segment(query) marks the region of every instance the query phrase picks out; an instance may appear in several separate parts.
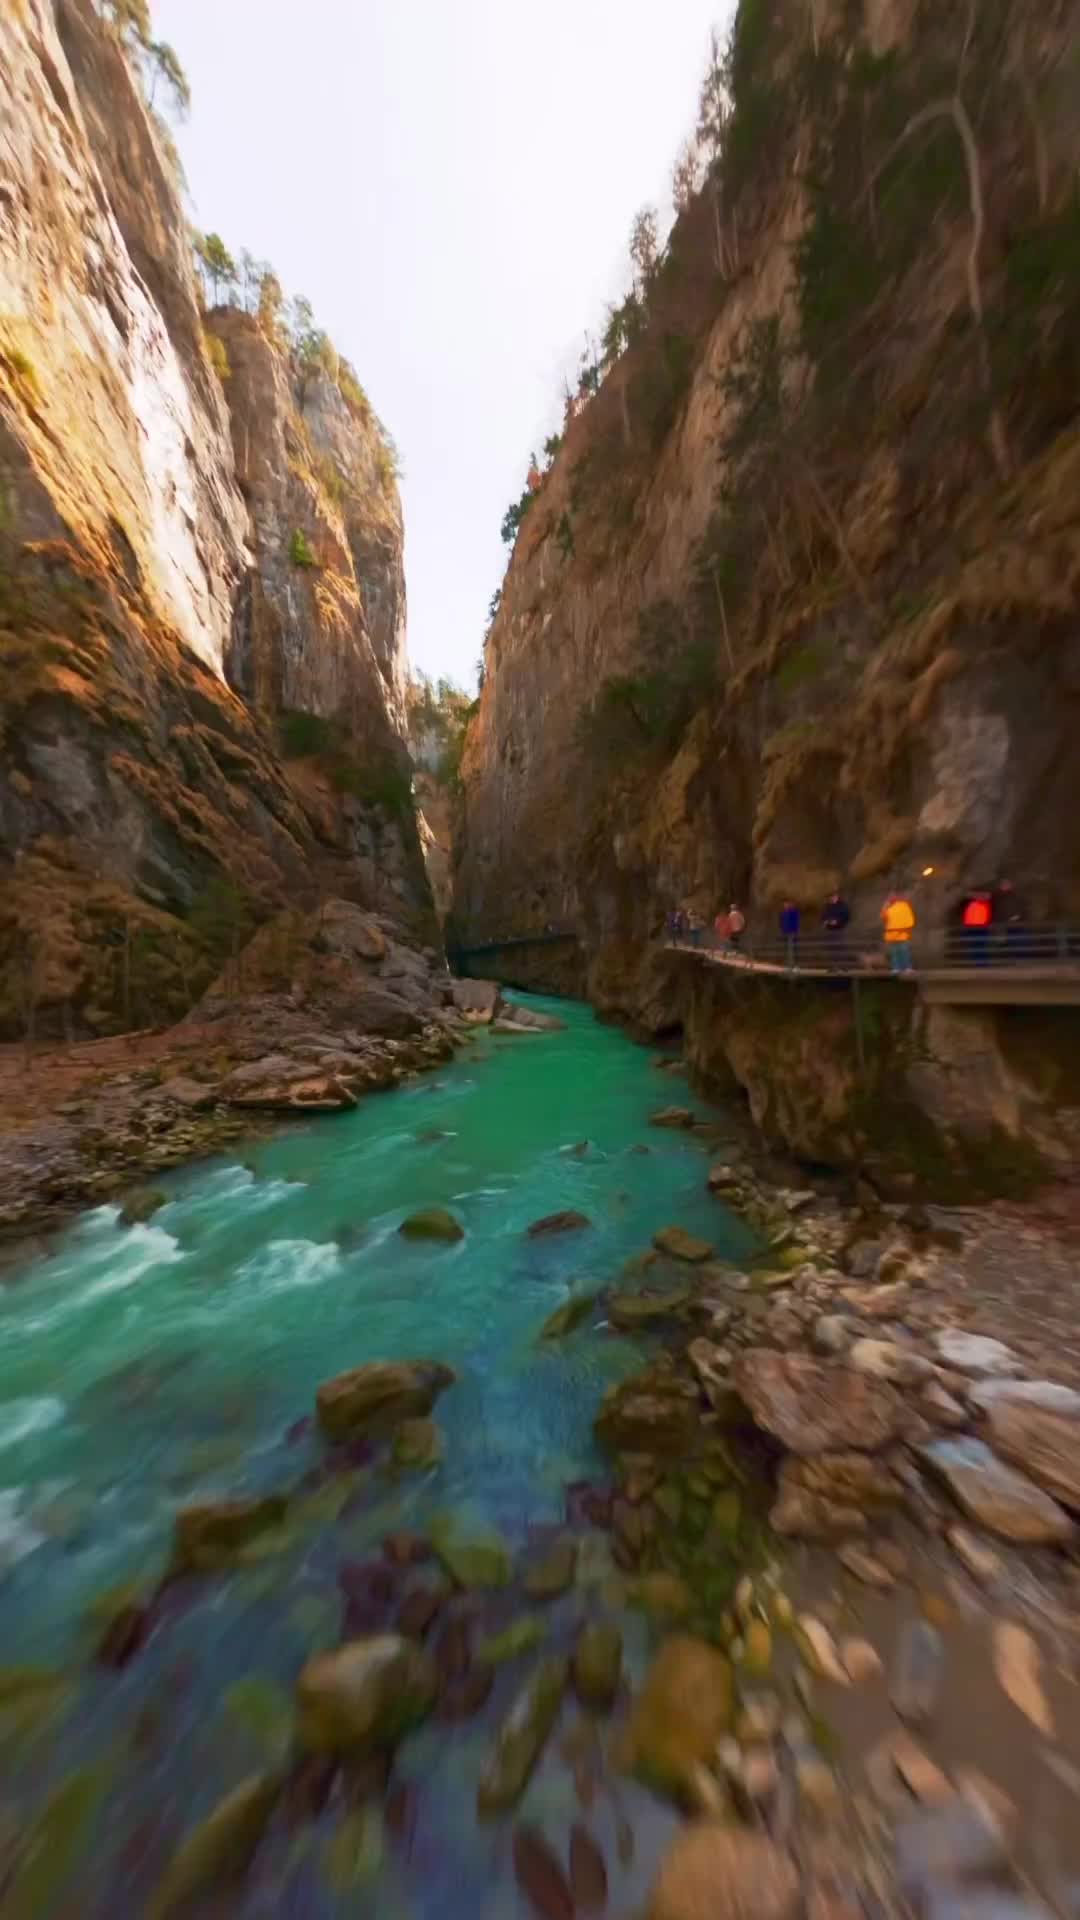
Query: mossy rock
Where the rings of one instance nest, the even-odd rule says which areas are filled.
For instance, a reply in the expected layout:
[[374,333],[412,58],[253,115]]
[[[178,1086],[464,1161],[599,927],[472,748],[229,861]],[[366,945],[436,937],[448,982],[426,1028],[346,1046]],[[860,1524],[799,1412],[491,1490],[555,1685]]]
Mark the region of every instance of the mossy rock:
[[538,1336],[541,1341],[552,1341],[563,1338],[574,1331],[588,1319],[595,1308],[599,1297],[597,1291],[572,1297],[555,1310],[544,1323]]
[[455,1216],[446,1209],[438,1207],[430,1207],[411,1214],[399,1225],[398,1232],[404,1238],[414,1240],[425,1240],[449,1243],[457,1242],[465,1237],[464,1229]]
[[511,1556],[505,1541],[495,1532],[459,1539],[450,1526],[436,1524],[432,1530],[433,1541],[439,1558],[456,1583],[465,1590],[505,1588],[511,1577]]
[[478,1786],[477,1807],[482,1818],[508,1811],[521,1797],[556,1720],[570,1673],[570,1660],[560,1655],[542,1660],[514,1702],[498,1732]]
[[538,1647],[546,1636],[546,1629],[543,1621],[536,1615],[522,1615],[498,1633],[486,1637],[479,1642],[476,1648],[477,1659],[490,1666],[502,1664]]
[[617,1695],[621,1674],[623,1645],[621,1631],[612,1623],[590,1622],[581,1629],[574,1650],[572,1667],[574,1688],[581,1703],[590,1710],[605,1711],[612,1706]]
[[193,1830],[179,1848],[147,1908],[148,1920],[165,1920],[216,1887],[238,1880],[247,1868],[261,1840],[281,1791],[282,1782],[277,1775],[256,1775],[241,1784],[215,1807],[209,1816]]
[[395,1465],[406,1469],[426,1470],[436,1466],[442,1461],[444,1448],[442,1433],[436,1422],[428,1417],[404,1420],[396,1427],[393,1440],[393,1458]]

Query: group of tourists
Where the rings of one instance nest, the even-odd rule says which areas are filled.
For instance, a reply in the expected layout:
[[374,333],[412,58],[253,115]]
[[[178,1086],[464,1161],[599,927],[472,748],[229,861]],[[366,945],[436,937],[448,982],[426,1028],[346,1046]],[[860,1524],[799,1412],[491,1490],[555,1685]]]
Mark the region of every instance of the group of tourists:
[[[1012,882],[1004,878],[992,887],[972,889],[956,901],[946,939],[946,959],[958,964],[987,965],[995,952],[1011,959],[1022,958],[1029,949],[1030,937],[1024,905]],[[883,943],[889,971],[897,975],[909,972],[913,966],[912,945],[918,917],[910,896],[902,890],[889,891],[880,910]],[[821,907],[812,963],[830,970],[851,970],[855,961],[847,942],[852,910],[840,890],[832,892]],[[716,913],[711,944],[727,954],[738,954],[747,923],[743,911],[734,903]],[[800,940],[804,930],[803,911],[794,899],[784,899],[777,919],[786,963],[794,968],[799,962]],[[703,945],[706,933],[706,920],[691,908],[677,907],[667,915],[667,938],[675,944]]]
[[[911,943],[918,919],[910,899],[902,892],[889,892],[880,912],[886,956],[890,971],[900,974],[911,969]],[[825,943],[824,950],[819,950],[822,963],[830,969],[846,969],[853,961],[845,938],[851,919],[851,907],[838,889],[829,895],[820,912],[820,924]],[[792,966],[797,965],[802,919],[801,907],[794,900],[785,899],[779,912],[779,930],[783,941],[787,963]]]

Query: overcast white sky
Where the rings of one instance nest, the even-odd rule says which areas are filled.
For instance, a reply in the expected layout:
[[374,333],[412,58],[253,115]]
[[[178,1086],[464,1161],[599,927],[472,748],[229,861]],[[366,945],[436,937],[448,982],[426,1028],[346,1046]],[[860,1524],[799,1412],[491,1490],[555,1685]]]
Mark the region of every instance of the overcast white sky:
[[522,492],[530,448],[557,424],[559,382],[621,283],[631,220],[643,201],[659,202],[668,213],[671,162],[692,122],[711,24],[727,24],[728,0],[400,0],[152,0],[155,31],[175,46],[192,84],[195,104],[178,137],[199,225],[273,263],[289,294],[302,293],[358,374],[399,446],[403,463],[410,654],[416,667],[472,685],[489,603],[506,563],[498,529],[506,506]]

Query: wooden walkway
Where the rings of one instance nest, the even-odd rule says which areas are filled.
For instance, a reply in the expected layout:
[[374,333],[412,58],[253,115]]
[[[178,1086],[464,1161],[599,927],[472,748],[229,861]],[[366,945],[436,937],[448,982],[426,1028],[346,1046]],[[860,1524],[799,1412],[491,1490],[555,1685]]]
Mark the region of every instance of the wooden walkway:
[[861,953],[853,940],[850,951],[830,963],[822,959],[817,942],[805,944],[805,958],[789,961],[778,953],[735,952],[683,941],[666,943],[668,950],[725,971],[733,976],[761,976],[796,984],[814,981],[849,981],[853,983],[893,980],[916,989],[928,1004],[977,1005],[1080,1005],[1080,959],[1050,957],[1018,960],[992,952],[985,965],[960,963],[914,967],[896,975],[889,972],[883,952]]

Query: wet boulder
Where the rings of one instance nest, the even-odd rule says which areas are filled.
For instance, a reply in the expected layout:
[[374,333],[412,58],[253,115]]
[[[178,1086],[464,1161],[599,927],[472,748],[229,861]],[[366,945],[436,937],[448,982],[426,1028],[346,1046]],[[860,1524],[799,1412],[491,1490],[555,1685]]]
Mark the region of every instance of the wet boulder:
[[466,1590],[503,1588],[509,1584],[511,1573],[511,1556],[504,1540],[495,1531],[461,1538],[449,1527],[436,1526],[433,1530],[435,1547],[442,1564],[458,1586]]
[[836,1363],[827,1363],[807,1355],[759,1348],[747,1350],[734,1362],[732,1382],[757,1424],[793,1452],[806,1456],[841,1449],[876,1450],[900,1435],[904,1420],[904,1402],[889,1383]]
[[354,1757],[392,1746],[430,1711],[437,1692],[437,1673],[433,1660],[419,1644],[396,1634],[383,1634],[351,1642],[309,1660],[299,1675],[296,1694],[298,1743],[305,1751]]
[[439,1394],[457,1378],[452,1369],[430,1360],[374,1362],[347,1371],[322,1384],[317,1391],[316,1407],[319,1423],[324,1433],[333,1440],[345,1440],[359,1433],[385,1431],[404,1420],[427,1417]]
[[571,1209],[565,1209],[540,1218],[531,1223],[527,1230],[528,1238],[537,1238],[587,1229],[592,1225],[588,1217],[579,1211]]
[[514,1702],[500,1728],[479,1783],[477,1800],[478,1812],[486,1817],[508,1810],[520,1799],[557,1718],[569,1675],[570,1661],[563,1656],[551,1656],[541,1661]]
[[606,1711],[612,1706],[617,1694],[621,1676],[623,1644],[620,1629],[612,1623],[589,1622],[580,1629],[573,1653],[572,1670],[574,1689],[582,1705],[593,1711]]
[[660,1253],[687,1263],[696,1264],[709,1260],[713,1252],[712,1244],[693,1235],[678,1225],[670,1225],[656,1232],[653,1238],[653,1246]]
[[608,1321],[619,1331],[631,1332],[668,1319],[687,1305],[691,1297],[689,1289],[684,1288],[663,1293],[655,1292],[618,1292],[609,1296],[606,1304]]
[[454,1215],[446,1209],[434,1206],[413,1213],[400,1223],[398,1233],[406,1239],[419,1240],[433,1240],[448,1243],[454,1243],[464,1238],[464,1229]]
[[531,1598],[545,1600],[556,1598],[568,1590],[574,1582],[577,1566],[578,1548],[574,1539],[564,1538],[553,1542],[546,1555],[527,1571],[523,1584],[525,1591]]
[[699,1413],[697,1389],[676,1379],[647,1373],[615,1385],[606,1392],[594,1425],[599,1442],[611,1451],[652,1454],[682,1454],[691,1447],[698,1427]]
[[543,1341],[552,1341],[563,1338],[578,1328],[589,1317],[596,1307],[598,1296],[594,1291],[586,1294],[571,1297],[552,1313],[541,1328],[539,1338]]
[[799,1877],[790,1856],[761,1834],[729,1828],[717,1821],[702,1821],[681,1828],[663,1860],[647,1907],[647,1920],[796,1920],[803,1908]]
[[228,1566],[241,1559],[259,1538],[281,1527],[287,1513],[287,1501],[281,1494],[256,1497],[204,1502],[180,1509],[175,1518],[173,1566],[176,1571],[206,1571]]
[[393,1460],[396,1465],[407,1469],[425,1470],[438,1465],[443,1458],[443,1437],[440,1429],[434,1420],[425,1417],[403,1420],[395,1429],[393,1443]]
[[160,1190],[148,1187],[139,1187],[130,1191],[123,1200],[119,1217],[119,1224],[126,1227],[145,1223],[163,1206],[167,1203],[167,1195]]
[[657,1111],[650,1116],[649,1124],[655,1127],[677,1130],[688,1130],[695,1125],[695,1116],[691,1110],[676,1106],[670,1106]]
[[698,1766],[710,1763],[718,1741],[730,1726],[733,1702],[732,1670],[729,1661],[710,1644],[687,1634],[666,1639],[652,1662],[626,1728],[620,1756],[627,1770],[659,1790],[680,1795]]

